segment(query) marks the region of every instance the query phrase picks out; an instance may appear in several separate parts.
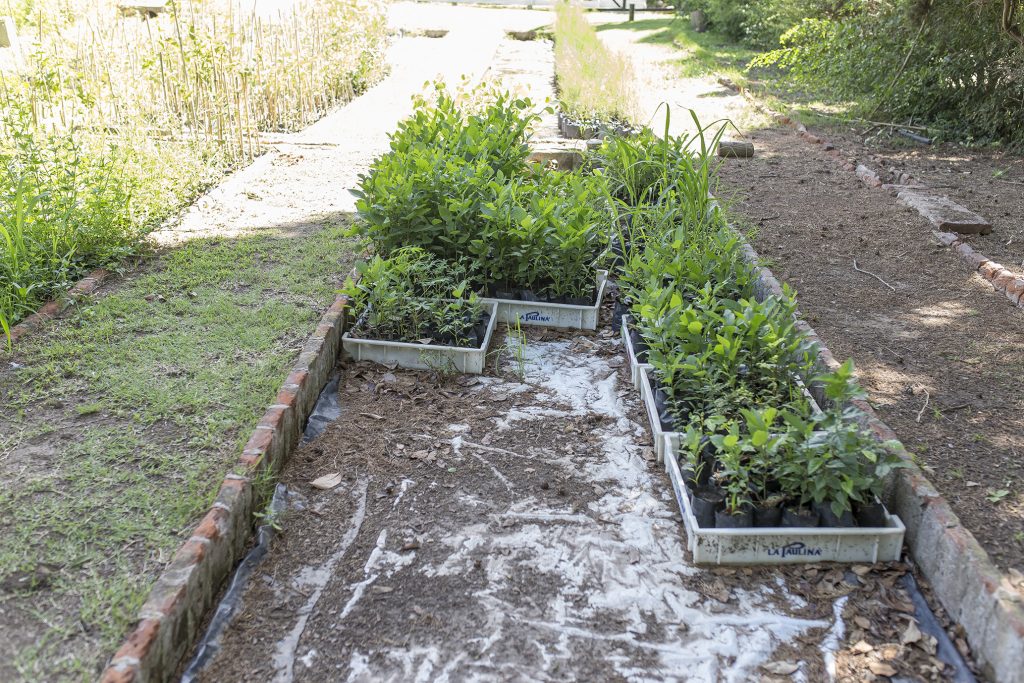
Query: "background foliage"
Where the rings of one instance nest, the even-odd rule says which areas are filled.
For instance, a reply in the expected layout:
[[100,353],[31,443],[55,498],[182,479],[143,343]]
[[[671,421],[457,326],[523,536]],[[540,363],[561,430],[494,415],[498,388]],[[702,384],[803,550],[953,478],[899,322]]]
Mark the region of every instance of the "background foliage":
[[984,142],[1001,141],[1024,146],[1024,41],[1019,37],[1024,0],[696,0],[686,3],[685,9],[703,9],[713,29],[755,47],[769,50],[754,61],[752,65],[780,67],[790,85],[838,100],[853,102],[855,115],[887,115],[891,120],[933,126],[942,137]]

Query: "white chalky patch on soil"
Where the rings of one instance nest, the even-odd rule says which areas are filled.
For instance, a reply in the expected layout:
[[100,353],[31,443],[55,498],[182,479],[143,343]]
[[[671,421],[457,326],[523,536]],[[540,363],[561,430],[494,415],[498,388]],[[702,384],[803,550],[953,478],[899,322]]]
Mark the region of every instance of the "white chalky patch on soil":
[[[826,623],[780,616],[768,598],[773,592],[790,601],[782,586],[752,591],[735,590],[727,606],[683,587],[683,578],[699,572],[686,564],[676,509],[662,482],[654,479],[636,441],[645,430],[630,419],[618,389],[618,373],[602,357],[572,350],[569,342],[531,342],[524,348],[527,380],[544,389],[572,413],[541,405],[507,409],[494,419],[498,431],[510,429],[514,422],[545,417],[601,415],[604,421],[594,423],[601,452],[585,452],[556,459],[573,477],[582,478],[605,492],[599,500],[590,504],[587,512],[549,506],[527,495],[490,523],[480,520],[437,539],[452,551],[443,562],[418,567],[427,578],[468,574],[478,562],[488,577],[484,588],[473,593],[490,617],[481,628],[480,667],[500,666],[502,661],[489,661],[488,649],[510,628],[526,623],[555,637],[553,642],[533,642],[544,662],[571,661],[578,641],[609,641],[656,657],[658,675],[610,647],[603,656],[619,675],[631,680],[651,680],[666,672],[686,672],[686,679],[744,681],[768,658],[778,644]],[[523,601],[506,599],[511,585],[525,571],[553,575],[559,594],[541,608]],[[419,653],[389,653],[409,676],[438,668],[434,651]],[[503,449],[472,445],[460,434],[450,441],[456,453],[483,459],[488,450],[500,455]],[[620,633],[597,632],[592,624],[621,623]],[[511,484],[494,463],[487,463],[504,484]],[[419,669],[408,659],[419,658]]]

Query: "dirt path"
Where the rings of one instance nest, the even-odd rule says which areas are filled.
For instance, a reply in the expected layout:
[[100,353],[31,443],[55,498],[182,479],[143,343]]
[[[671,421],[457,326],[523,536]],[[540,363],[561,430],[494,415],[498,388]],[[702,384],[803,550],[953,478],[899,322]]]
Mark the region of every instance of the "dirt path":
[[[674,57],[672,48],[642,43],[651,32],[622,29],[600,31],[600,36],[633,57],[637,74],[660,74],[645,83],[643,105],[652,114],[660,101],[691,103],[704,120],[732,116],[758,150],[752,160],[729,160],[723,164],[718,194],[726,200],[744,228],[754,228],[753,245],[772,264],[777,276],[797,289],[802,312],[839,359],[854,358],[860,379],[885,421],[893,427],[970,530],[1002,568],[1024,571],[1024,403],[1019,376],[1024,363],[1024,314],[933,240],[930,224],[885,192],[869,189],[824,154],[820,145],[809,145],[791,131],[771,128],[736,95],[705,97],[720,87],[710,79],[681,78],[665,62]],[[970,237],[968,242],[994,258],[1005,257],[1007,267],[1019,266],[1022,192],[1006,179],[1021,183],[1019,165],[1013,158],[981,154],[973,164],[943,147],[933,152],[872,149],[884,166],[900,167],[999,223],[992,237]],[[836,141],[846,152],[868,155],[860,142],[839,136]],[[897,291],[853,269],[854,258],[860,267],[878,275]]]

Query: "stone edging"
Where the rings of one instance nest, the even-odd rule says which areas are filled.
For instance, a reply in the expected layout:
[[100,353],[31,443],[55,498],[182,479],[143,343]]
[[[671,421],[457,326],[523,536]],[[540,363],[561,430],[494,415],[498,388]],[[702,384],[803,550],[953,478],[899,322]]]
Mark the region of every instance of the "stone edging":
[[[972,651],[989,676],[999,683],[1024,683],[1024,597],[1008,584],[970,531],[963,526],[947,501],[927,479],[916,464],[907,459],[908,467],[898,471],[887,486],[885,503],[906,525],[906,543],[920,570],[931,584],[935,595],[952,619],[963,626]],[[817,348],[817,364],[820,372],[836,370],[840,364],[811,326],[799,318],[797,325]],[[898,440],[897,434],[881,420],[866,400],[854,400],[853,404],[863,415],[864,424],[881,440]],[[782,286],[768,267],[756,265],[758,297],[783,294]],[[746,260],[757,265],[760,259],[753,247],[744,241],[743,252]],[[820,394],[812,388],[815,398],[821,400]]]
[[[57,317],[64,308],[62,300],[50,300],[33,313],[17,323],[10,330],[10,341],[13,342],[42,327],[44,323]],[[67,292],[65,298],[72,298],[88,296],[94,293],[112,273],[102,268],[98,268],[91,272],[71,287]],[[0,330],[0,339],[2,339],[2,330]]]
[[139,613],[137,625],[113,657],[101,678],[101,683],[137,683],[169,680],[199,634],[206,612],[214,604],[221,586],[245,552],[253,532],[254,515],[265,491],[257,490],[276,476],[299,441],[305,424],[333,368],[339,351],[346,318],[347,298],[340,295],[322,317],[315,331],[307,341],[277,396],[252,433],[231,473],[226,476],[213,505],[159,576]]

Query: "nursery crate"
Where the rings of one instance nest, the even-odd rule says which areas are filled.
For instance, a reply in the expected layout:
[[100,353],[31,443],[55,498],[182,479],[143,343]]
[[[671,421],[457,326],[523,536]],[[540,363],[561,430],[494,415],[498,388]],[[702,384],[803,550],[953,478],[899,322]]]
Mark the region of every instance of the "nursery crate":
[[439,345],[398,342],[353,338],[347,332],[342,339],[343,349],[356,361],[367,360],[385,364],[396,363],[403,368],[435,370],[454,369],[467,374],[482,374],[485,364],[485,358],[497,320],[498,303],[485,302],[485,308],[491,315],[481,347],[477,349],[472,349]]
[[640,390],[640,376],[641,370],[645,370],[651,367],[648,363],[640,363],[637,359],[637,355],[630,338],[628,325],[632,318],[631,314],[622,315],[621,334],[626,351],[630,369],[632,383],[635,389]]
[[514,324],[576,329],[593,330],[597,328],[600,308],[607,282],[607,270],[597,271],[597,294],[595,304],[586,306],[490,298],[481,298],[481,302],[497,304],[497,314],[498,322]]
[[[655,451],[658,463],[662,463],[666,453],[673,453],[678,450],[682,435],[678,431],[667,432],[662,429],[654,399],[655,388],[651,364],[638,364],[636,382],[639,386],[640,393],[651,428],[652,435],[655,440]],[[817,413],[822,411],[802,380],[798,377],[794,377],[794,381],[801,389],[809,401],[812,412]],[[623,334],[626,339],[628,353],[632,354],[624,324]]]
[[638,367],[638,379],[640,394],[650,426],[654,445],[657,462],[661,464],[664,460],[666,440],[662,437],[670,434],[673,443],[678,443],[679,434],[674,432],[663,432],[654,399],[654,388],[652,382],[651,365],[645,364]]
[[886,511],[887,526],[878,528],[860,527],[811,527],[805,528],[785,527],[728,529],[700,528],[690,506],[690,499],[674,451],[665,443],[663,447],[667,469],[687,534],[688,546],[695,563],[718,565],[789,564],[828,562],[861,563],[867,564],[900,560],[905,528],[899,517]]

